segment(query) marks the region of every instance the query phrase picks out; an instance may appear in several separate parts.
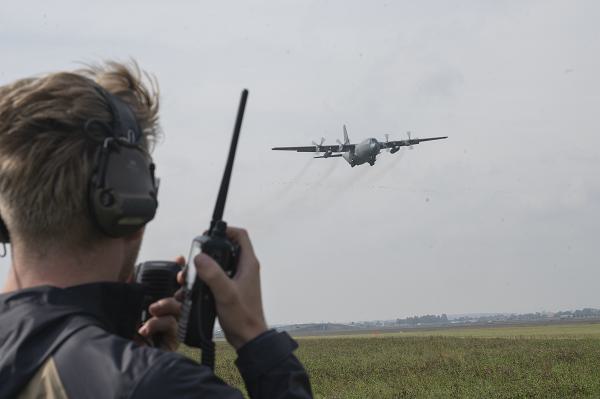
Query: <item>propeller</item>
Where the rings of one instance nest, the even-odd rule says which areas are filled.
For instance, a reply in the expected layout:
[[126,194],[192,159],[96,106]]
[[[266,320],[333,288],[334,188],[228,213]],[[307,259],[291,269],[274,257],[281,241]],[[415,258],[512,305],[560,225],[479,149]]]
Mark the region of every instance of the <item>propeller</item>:
[[338,147],[338,152],[342,152],[343,151],[343,147],[345,145],[338,139],[335,141],[337,142],[339,146]]
[[388,153],[394,154],[399,151],[400,147],[396,145],[390,145],[389,138],[389,134],[385,134],[385,146]]
[[326,138],[322,137],[320,143],[321,144],[318,144],[314,141],[312,141],[312,143],[315,147],[316,151],[314,152],[318,153],[322,152],[321,149],[323,144]]
[[412,144],[410,143],[411,139],[411,132],[409,131],[407,131],[408,141],[409,145],[409,149],[412,150],[414,149]]

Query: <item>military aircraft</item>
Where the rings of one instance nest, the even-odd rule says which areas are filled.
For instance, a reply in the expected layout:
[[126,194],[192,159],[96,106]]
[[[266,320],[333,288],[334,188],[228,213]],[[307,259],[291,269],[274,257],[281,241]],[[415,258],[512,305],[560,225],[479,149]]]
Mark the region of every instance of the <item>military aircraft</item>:
[[368,163],[372,166],[375,164],[377,155],[384,149],[393,154],[399,151],[400,147],[407,146],[413,150],[413,145],[428,141],[446,139],[448,136],[419,139],[418,138],[412,139],[410,132],[407,132],[408,136],[408,140],[389,141],[389,134],[385,135],[386,139],[385,142],[381,142],[374,138],[368,138],[358,144],[351,144],[348,136],[347,129],[343,124],[344,144],[338,138],[337,145],[324,145],[325,138],[322,138],[319,144],[313,141],[313,146],[287,147],[276,147],[271,150],[278,150],[302,152],[313,152],[317,155],[313,158],[324,158],[343,157],[352,167],[366,163]]

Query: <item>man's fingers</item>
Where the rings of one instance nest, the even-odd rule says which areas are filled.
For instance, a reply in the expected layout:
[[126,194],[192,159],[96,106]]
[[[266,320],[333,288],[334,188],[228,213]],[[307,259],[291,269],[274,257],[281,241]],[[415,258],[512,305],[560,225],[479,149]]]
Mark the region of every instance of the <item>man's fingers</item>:
[[149,337],[153,336],[157,334],[176,334],[178,326],[177,321],[174,316],[163,316],[161,317],[154,317],[148,320],[138,331],[139,334],[144,336]]
[[226,303],[232,300],[236,293],[235,286],[233,282],[225,273],[222,269],[212,258],[205,254],[201,253],[195,257],[194,262],[197,270],[198,276],[203,282],[207,284],[213,293],[217,302],[224,302]]
[[183,302],[183,301],[185,297],[185,291],[183,288],[179,288],[174,295],[174,298],[179,302]]
[[248,233],[245,229],[233,227],[227,227],[227,236],[231,239],[239,243],[242,248],[247,248],[254,254],[251,242]]
[[240,246],[240,258],[238,262],[238,269],[234,278],[234,279],[238,279],[247,273],[256,273],[259,268],[259,263],[254,252],[248,233],[245,229],[233,227],[228,227],[227,234],[230,239],[237,242]]
[[[182,286],[185,282],[185,274],[183,270],[179,272],[178,272],[176,277],[177,283]],[[181,255],[179,255],[174,259],[175,263],[179,265],[183,268],[185,267],[186,263],[185,257]]]
[[181,255],[180,255],[176,257],[174,261],[179,265],[181,266],[185,266],[185,257]]
[[174,298],[164,298],[150,305],[149,311],[152,316],[158,317],[170,315],[178,319],[181,313],[181,303]]

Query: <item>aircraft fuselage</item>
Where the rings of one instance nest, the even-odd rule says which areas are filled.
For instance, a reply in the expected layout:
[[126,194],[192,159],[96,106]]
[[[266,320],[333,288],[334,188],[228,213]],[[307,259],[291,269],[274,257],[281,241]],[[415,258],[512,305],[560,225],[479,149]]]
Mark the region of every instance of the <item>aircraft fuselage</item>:
[[352,166],[360,165],[368,162],[370,165],[374,165],[376,160],[376,156],[380,153],[381,147],[379,142],[374,138],[369,138],[356,145],[355,150],[343,154],[343,158]]

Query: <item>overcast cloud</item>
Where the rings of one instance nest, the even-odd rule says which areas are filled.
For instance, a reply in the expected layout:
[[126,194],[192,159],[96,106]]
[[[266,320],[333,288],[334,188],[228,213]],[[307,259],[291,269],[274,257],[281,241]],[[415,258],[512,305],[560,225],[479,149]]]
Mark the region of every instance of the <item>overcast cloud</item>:
[[[168,259],[188,252],[190,240],[208,225],[222,172],[241,88],[251,89],[226,215],[228,223],[249,228],[262,264],[265,305],[270,323],[386,319],[426,313],[521,312],[600,306],[600,269],[596,250],[600,229],[600,138],[599,131],[600,87],[600,3],[593,1],[422,1],[330,1],[196,2],[128,1],[83,2],[75,1],[0,3],[0,85],[32,74],[78,68],[77,61],[126,60],[131,57],[158,78],[162,93],[162,125],[166,136],[154,153],[162,181],[159,214],[149,226],[140,259]],[[408,129],[417,137],[448,135],[448,140],[421,144],[411,151],[380,155],[376,165],[351,168],[341,159],[312,159],[310,155],[269,151],[272,146],[305,145],[324,136],[329,144],[341,137],[344,122],[354,143],[368,137],[402,139]],[[4,280],[10,261],[0,260],[0,284]]]

